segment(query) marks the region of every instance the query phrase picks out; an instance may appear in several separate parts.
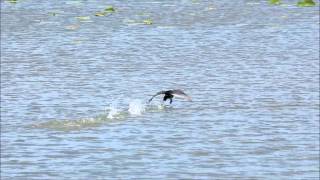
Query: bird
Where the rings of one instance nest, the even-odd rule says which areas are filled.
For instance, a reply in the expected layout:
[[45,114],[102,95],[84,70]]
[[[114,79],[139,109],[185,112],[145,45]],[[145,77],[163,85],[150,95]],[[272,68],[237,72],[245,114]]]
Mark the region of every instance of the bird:
[[164,94],[163,101],[166,101],[168,98],[170,101],[170,105],[172,102],[172,98],[175,97],[185,99],[189,101],[192,101],[191,97],[189,96],[181,90],[179,89],[174,90],[160,91],[159,92],[152,96],[148,101],[148,103],[150,103],[154,97],[158,96],[159,95]]

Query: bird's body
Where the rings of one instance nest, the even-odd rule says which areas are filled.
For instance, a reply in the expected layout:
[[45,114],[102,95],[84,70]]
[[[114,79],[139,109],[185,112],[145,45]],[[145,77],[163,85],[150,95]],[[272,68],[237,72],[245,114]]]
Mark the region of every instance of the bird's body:
[[177,89],[178,90],[173,90],[161,91],[157,93],[150,98],[148,102],[151,102],[154,97],[159,95],[164,94],[163,101],[166,101],[168,98],[170,101],[170,105],[172,102],[172,98],[174,97],[186,99],[189,101],[192,101],[190,96],[189,96],[181,90]]

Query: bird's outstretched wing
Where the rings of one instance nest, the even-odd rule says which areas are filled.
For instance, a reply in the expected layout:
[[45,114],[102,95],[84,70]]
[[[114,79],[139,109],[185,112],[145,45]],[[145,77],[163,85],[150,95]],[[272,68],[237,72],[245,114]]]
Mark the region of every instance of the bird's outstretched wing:
[[181,90],[179,89],[175,90],[173,90],[172,89],[171,94],[178,98],[187,99],[185,100],[192,101],[192,98]]
[[151,97],[148,101],[148,103],[150,103],[154,97],[155,97],[161,94],[165,94],[165,91],[161,91],[157,93]]

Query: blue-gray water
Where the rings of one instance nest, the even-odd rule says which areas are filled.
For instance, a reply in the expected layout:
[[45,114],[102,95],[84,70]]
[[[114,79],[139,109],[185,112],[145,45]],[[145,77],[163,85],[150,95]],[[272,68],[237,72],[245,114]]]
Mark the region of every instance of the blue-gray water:
[[[171,1],[80,1],[46,1],[18,0],[17,4],[1,1],[1,179],[238,179],[319,179],[319,0],[316,7],[302,8],[295,6],[296,1],[286,1],[280,6],[273,6],[262,0],[216,1],[193,0]],[[156,98],[152,104],[144,106],[144,102],[156,91],[180,87],[193,98],[193,102],[175,99],[171,106],[159,107],[160,98]],[[117,11],[111,15],[100,18],[93,15],[112,4]],[[147,19],[152,19],[153,25],[146,25],[142,22]]]

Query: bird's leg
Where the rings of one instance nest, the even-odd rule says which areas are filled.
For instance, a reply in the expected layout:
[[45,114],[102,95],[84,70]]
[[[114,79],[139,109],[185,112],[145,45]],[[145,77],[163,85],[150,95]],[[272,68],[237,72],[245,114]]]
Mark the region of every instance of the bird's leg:
[[162,101],[161,102],[161,106],[163,106],[166,100],[166,96],[164,96]]
[[172,98],[170,98],[170,105],[172,102]]
[[163,97],[163,102],[165,102],[169,97],[166,95]]

